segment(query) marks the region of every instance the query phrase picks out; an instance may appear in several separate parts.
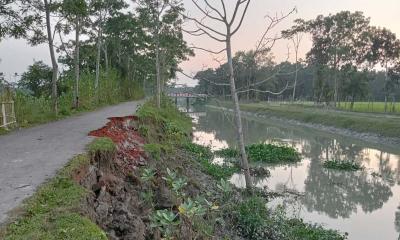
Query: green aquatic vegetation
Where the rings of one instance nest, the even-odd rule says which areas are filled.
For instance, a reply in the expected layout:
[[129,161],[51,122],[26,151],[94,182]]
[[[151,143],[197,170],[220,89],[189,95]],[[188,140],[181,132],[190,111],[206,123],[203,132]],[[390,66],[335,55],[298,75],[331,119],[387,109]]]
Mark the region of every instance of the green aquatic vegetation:
[[239,150],[238,150],[234,148],[226,148],[224,149],[218,150],[214,152],[214,154],[221,157],[230,158],[236,158],[240,156]]
[[325,168],[338,170],[349,171],[355,171],[362,170],[363,168],[363,166],[355,162],[351,161],[330,160],[329,160],[323,163],[323,165]]
[[198,157],[210,159],[214,156],[213,155],[210,148],[208,147],[203,146],[189,142],[187,143],[185,143],[183,147],[188,151],[194,154]]
[[248,155],[250,161],[260,162],[273,163],[293,163],[297,162],[301,160],[300,155],[294,148],[286,146],[281,146],[270,144],[266,144],[260,143],[258,144],[253,144],[246,147],[246,151]]

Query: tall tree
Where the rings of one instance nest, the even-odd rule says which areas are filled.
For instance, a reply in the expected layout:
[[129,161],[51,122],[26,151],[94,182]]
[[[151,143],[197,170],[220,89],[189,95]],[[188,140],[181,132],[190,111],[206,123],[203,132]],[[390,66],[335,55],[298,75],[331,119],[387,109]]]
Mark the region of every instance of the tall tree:
[[80,38],[84,25],[87,20],[89,10],[88,9],[88,3],[84,0],[63,0],[61,7],[61,12],[63,16],[67,21],[62,28],[67,35],[71,30],[71,25],[74,26],[75,34],[75,39],[74,46],[75,44],[74,59],[75,82],[74,101],[74,107],[77,108],[79,107],[79,90],[80,68]]
[[384,28],[383,29],[372,27],[370,30],[370,35],[372,39],[372,45],[371,49],[368,54],[368,59],[374,64],[378,64],[385,69],[385,82],[383,88],[385,95],[385,112],[387,112],[388,104],[388,98],[390,93],[394,88],[393,79],[389,73],[391,69],[396,67],[396,63],[400,60],[400,40],[397,39],[395,34],[389,30]]

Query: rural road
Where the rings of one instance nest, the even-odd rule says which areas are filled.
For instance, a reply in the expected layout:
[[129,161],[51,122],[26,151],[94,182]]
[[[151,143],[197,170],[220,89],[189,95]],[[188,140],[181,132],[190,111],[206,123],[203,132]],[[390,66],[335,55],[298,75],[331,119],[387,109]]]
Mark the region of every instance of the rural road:
[[90,142],[92,138],[87,136],[88,132],[100,128],[106,123],[108,117],[130,115],[134,113],[140,101],[136,102],[128,102],[94,111],[55,122],[13,132],[7,135],[0,136],[0,224],[4,222],[7,218],[7,212],[15,208],[25,199],[33,194],[38,186],[55,175],[57,171],[61,168],[74,156],[84,152],[85,145]]

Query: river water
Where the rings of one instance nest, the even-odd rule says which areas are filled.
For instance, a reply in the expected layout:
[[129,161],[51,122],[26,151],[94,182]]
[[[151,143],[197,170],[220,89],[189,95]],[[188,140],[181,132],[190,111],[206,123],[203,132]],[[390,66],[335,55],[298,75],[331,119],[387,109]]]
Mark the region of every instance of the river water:
[[[263,142],[267,143],[276,142],[287,144],[297,149],[302,154],[302,162],[292,165],[262,165],[272,172],[269,178],[252,179],[257,186],[273,191],[284,193],[286,197],[279,198],[270,203],[272,207],[278,204],[285,205],[289,215],[302,218],[307,222],[320,223],[326,227],[349,233],[350,240],[391,240],[399,239],[400,225],[400,146],[389,146],[373,144],[355,139],[273,120],[256,117],[244,117],[243,121],[245,140],[247,144]],[[208,146],[215,150],[235,145],[235,130],[232,113],[206,108],[202,113],[192,114],[195,125],[193,142]],[[353,160],[363,165],[366,170],[354,172],[337,171],[324,169],[321,164],[327,159]],[[240,174],[234,174],[230,181],[238,187],[244,187],[244,177]]]

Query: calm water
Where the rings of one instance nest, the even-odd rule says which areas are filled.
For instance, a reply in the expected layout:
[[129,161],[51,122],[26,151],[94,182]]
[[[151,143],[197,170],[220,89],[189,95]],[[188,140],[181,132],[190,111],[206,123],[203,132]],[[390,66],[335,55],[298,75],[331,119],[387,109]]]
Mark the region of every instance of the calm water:
[[[307,221],[320,223],[329,228],[337,229],[343,232],[348,232],[350,240],[385,240],[398,239],[400,230],[400,147],[378,146],[374,144],[299,126],[290,125],[255,117],[243,117],[245,139],[247,143],[266,142],[278,142],[287,144],[296,148],[302,155],[302,161],[296,165],[274,166],[263,165],[271,171],[271,177],[267,178],[254,179],[256,185],[274,191],[285,193],[287,197],[276,199],[271,205],[282,204],[286,206],[290,215],[303,218]],[[223,111],[207,108],[205,113],[191,115],[196,123],[193,141],[200,144],[210,146],[215,150],[235,145],[235,134],[232,115]],[[367,170],[355,172],[344,172],[329,170],[322,168],[322,162],[327,159],[351,159],[363,165]],[[244,176],[236,173],[230,180],[238,187],[244,187]],[[290,194],[294,192],[299,194]]]

